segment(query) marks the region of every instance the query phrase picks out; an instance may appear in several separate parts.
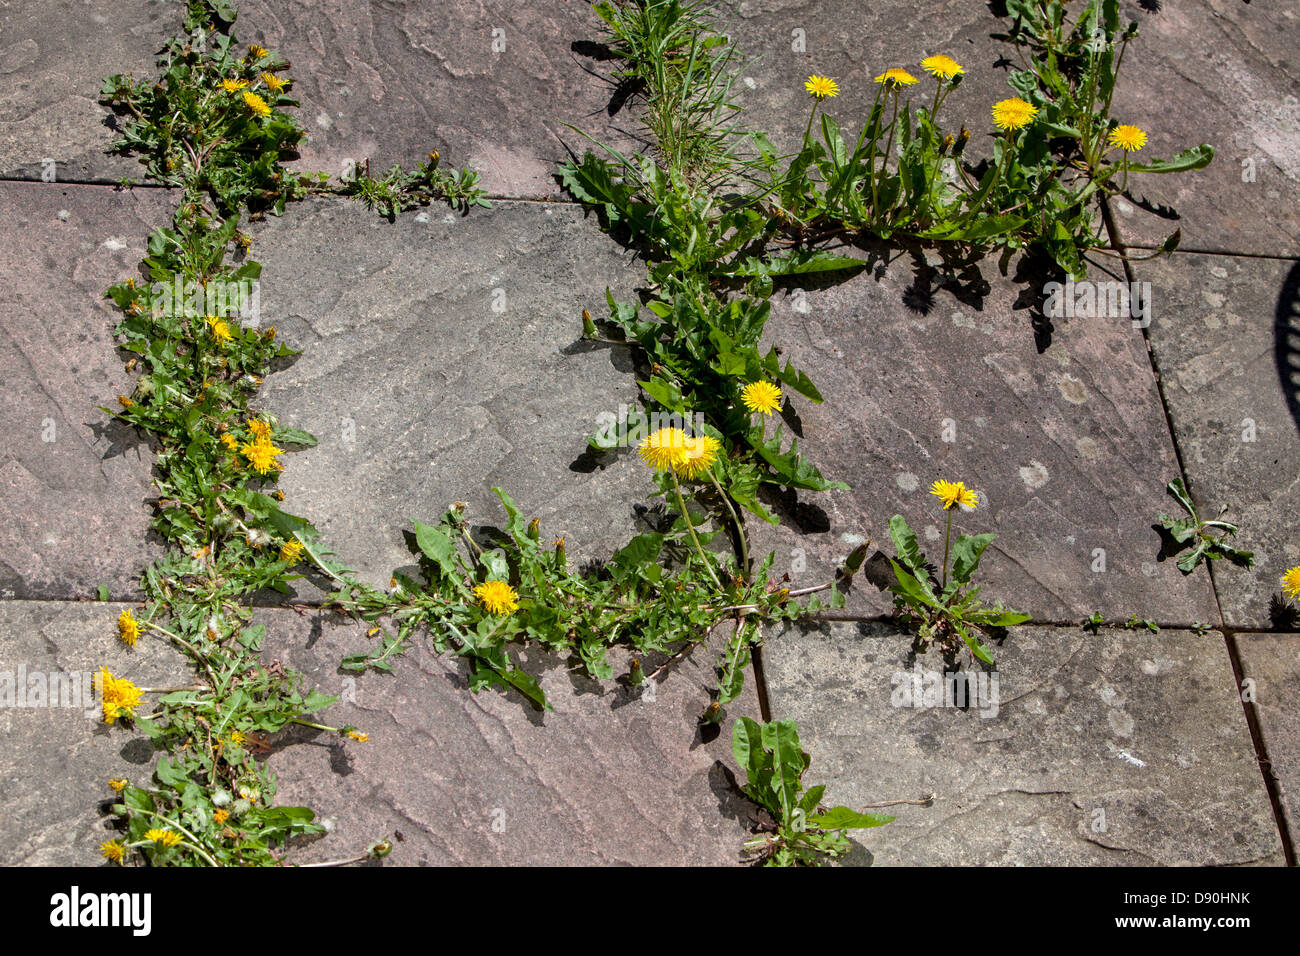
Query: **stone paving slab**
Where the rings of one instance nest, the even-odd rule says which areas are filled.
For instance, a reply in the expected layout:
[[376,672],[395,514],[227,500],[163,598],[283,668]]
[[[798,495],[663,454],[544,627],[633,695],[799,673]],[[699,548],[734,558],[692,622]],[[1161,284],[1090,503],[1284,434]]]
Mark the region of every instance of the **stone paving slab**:
[[[884,624],[840,624],[788,629],[769,637],[762,652],[773,719],[796,719],[812,761],[806,780],[827,785],[827,798],[853,806],[934,795],[932,806],[892,806],[895,823],[865,832],[862,843],[878,865],[1282,865],[1284,856],[1221,635],[1166,630],[1151,636],[1108,631],[1094,637],[1076,628],[1016,628],[997,650],[998,707],[903,707],[902,689],[911,687],[910,638]],[[933,654],[914,662],[923,672],[941,667]]]
[[1300,267],[1288,261],[1178,254],[1134,266],[1139,280],[1150,283],[1155,317],[1150,329],[1152,348],[1163,379],[1170,417],[1179,439],[1194,501],[1204,518],[1215,516],[1224,505],[1232,506],[1226,518],[1241,525],[1240,546],[1255,553],[1255,567],[1248,571],[1219,562],[1213,571],[1224,622],[1231,627],[1270,627],[1270,602],[1279,592],[1279,578],[1287,568],[1300,564],[1300,524],[1295,511],[1296,490],[1300,485]]
[[161,190],[118,191],[112,188],[12,182],[0,185],[0,269],[7,288],[0,316],[0,431],[5,437],[0,464],[0,596],[71,598],[91,596],[102,583],[118,598],[136,594],[139,573],[157,552],[148,542],[151,452],[133,430],[110,422],[97,406],[116,407],[116,396],[130,391],[132,378],[114,346],[112,332],[117,319],[102,296],[109,284],[135,274],[150,231],[168,222],[168,196]]
[[1233,636],[1241,664],[1243,678],[1254,682],[1254,705],[1271,771],[1278,784],[1283,810],[1292,839],[1300,832],[1300,712],[1295,704],[1300,695],[1300,634],[1250,634],[1240,633]]
[[[1300,43],[1300,9],[1294,4],[1245,4],[1232,0],[1182,0],[1176,3],[1124,4],[1124,16],[1139,19],[1142,34],[1126,58],[1111,113],[1121,122],[1137,124],[1149,133],[1148,146],[1137,156],[1166,157],[1206,141],[1216,148],[1215,160],[1203,170],[1179,174],[1134,177],[1129,190],[1139,205],[1120,198],[1114,205],[1124,241],[1156,246],[1178,227],[1185,247],[1210,251],[1294,256],[1300,254],[1300,209],[1294,199],[1300,189],[1300,65],[1294,54]],[[1170,206],[1179,218],[1167,218]]]
[[[26,678],[28,706],[0,706],[0,865],[91,866],[102,862],[98,845],[113,836],[99,807],[113,796],[106,782],[113,777],[126,777],[139,785],[151,775],[157,755],[148,739],[120,724],[106,725],[92,690],[89,709],[84,708],[86,684],[101,665],[143,687],[183,686],[193,678],[184,657],[167,644],[144,637],[133,651],[119,640],[116,619],[126,605],[83,602],[7,601],[0,601],[0,675]],[[33,706],[35,686],[50,688],[53,675],[67,675],[78,689],[79,697],[59,697],[77,706]]]
[[[1208,578],[1184,579],[1171,561],[1159,562],[1160,542],[1151,525],[1165,506],[1165,483],[1179,472],[1143,339],[1130,319],[1058,319],[1036,331],[1034,314],[1043,302],[1041,278],[1013,265],[1004,277],[993,259],[978,264],[986,288],[971,274],[950,291],[901,256],[881,272],[879,265],[826,289],[777,293],[767,335],[821,389],[824,405],[793,398],[805,454],[828,478],[846,481],[853,490],[803,494],[778,506],[786,525],[775,531],[754,520],[755,554],[777,551],[776,573],[790,573],[794,588],[825,582],[848,551],[864,537],[891,554],[887,523],[896,512],[910,520],[932,562],[942,558],[944,517],[929,489],[934,479],[961,480],[984,496],[978,512],[955,516],[954,527],[968,533],[996,532],[979,572],[987,599],[997,598],[1040,621],[1078,621],[1099,610],[1110,621],[1136,615],[1184,625],[1217,620]],[[869,616],[889,612],[888,596],[860,579],[850,595],[849,610]]]
[[596,459],[587,453],[587,437],[598,430],[598,417],[638,398],[626,348],[580,345],[582,309],[603,315],[606,285],[624,299],[644,273],[572,205],[506,203],[462,217],[440,208],[404,215],[391,225],[357,204],[320,200],[302,205],[258,231],[253,255],[263,263],[260,298],[263,324],[274,324],[303,354],[292,367],[267,379],[261,404],[283,422],[315,433],[319,446],[288,457],[281,482],[290,508],[312,520],[349,565],[376,584],[385,584],[394,568],[414,563],[403,535],[412,519],[434,522],[454,500],[466,501],[475,524],[499,525],[505,514],[491,487],[502,487],[531,516],[540,516],[546,540],[566,534],[572,556],[604,559],[638,532],[631,510],[653,490],[650,473],[630,449]]
[[[750,805],[731,783],[730,718],[759,713],[752,680],[729,711],[721,733],[703,735],[696,721],[709,700],[716,648],[700,647],[665,674],[650,701],[617,682],[592,682],[562,660],[533,651],[518,656],[519,664],[538,676],[555,710],[542,716],[514,692],[469,692],[464,665],[453,655],[435,656],[424,641],[397,662],[394,674],[346,677],[337,670],[338,660],[368,643],[362,628],[352,623],[267,609],[268,648],[326,692],[348,696],[325,712],[320,720],[334,726],[349,722],[370,735],[369,742],[343,744],[332,734],[304,731],[269,758],[279,782],[279,801],[310,805],[334,823],[330,837],[293,853],[296,862],[336,859],[362,852],[372,841],[401,832],[390,865],[735,865],[747,833]],[[627,659],[610,655],[617,674],[626,672]]]
[[0,36],[0,178],[48,179],[44,160],[54,160],[53,175],[59,181],[115,182],[138,175],[139,165],[133,158],[104,155],[116,136],[98,99],[103,79],[116,73],[147,76],[164,41],[180,30],[181,5],[155,0],[13,0],[5,5]]

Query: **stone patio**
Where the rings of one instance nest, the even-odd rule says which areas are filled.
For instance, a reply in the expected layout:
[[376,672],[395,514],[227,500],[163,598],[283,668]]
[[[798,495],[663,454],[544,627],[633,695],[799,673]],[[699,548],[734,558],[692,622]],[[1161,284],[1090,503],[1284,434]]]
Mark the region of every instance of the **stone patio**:
[[[368,646],[364,628],[320,611],[314,585],[258,609],[274,657],[341,699],[323,717],[370,733],[363,745],[301,728],[278,735],[269,758],[283,803],[307,803],[332,822],[330,837],[293,848],[297,863],[339,859],[400,831],[390,864],[733,864],[754,819],[729,748],[733,717],[795,718],[828,802],[891,805],[892,825],[859,833],[847,865],[1285,865],[1297,828],[1300,625],[1279,599],[1278,576],[1300,560],[1294,493],[1300,485],[1300,79],[1294,59],[1300,20],[1286,5],[1189,0],[1123,5],[1143,31],[1122,79],[1116,114],[1149,130],[1154,156],[1211,141],[1217,160],[1198,173],[1141,179],[1113,206],[1123,242],[1149,246],[1181,227],[1185,252],[1130,266],[1099,254],[1089,278],[1150,282],[1153,323],[1043,316],[1043,283],[1057,277],[1019,257],[972,262],[952,276],[922,252],[851,249],[870,264],[850,280],[777,291],[768,337],[827,397],[821,406],[794,397],[783,424],[822,472],[852,490],[770,499],[783,526],[748,525],[754,544],[796,588],[822,582],[862,539],[888,551],[888,518],[903,513],[937,560],[944,519],[927,490],[936,478],[963,480],[983,496],[959,530],[997,532],[981,570],[987,593],[1033,617],[996,645],[997,708],[899,707],[900,673],[942,670],[889,621],[891,599],[866,577],[856,580],[840,618],[774,630],[717,735],[696,724],[715,675],[704,647],[673,667],[652,700],[615,682],[588,682],[565,661],[515,649],[556,709],[540,716],[512,692],[469,693],[460,661],[417,645],[390,674],[350,675],[337,661]],[[313,520],[343,561],[376,584],[415,560],[402,531],[463,499],[476,525],[499,522],[498,485],[582,559],[606,557],[631,536],[650,481],[634,455],[586,453],[598,416],[635,400],[637,374],[627,350],[577,344],[582,309],[603,314],[605,289],[631,300],[645,271],[554,183],[555,164],[587,143],[569,124],[625,149],[638,148],[633,118],[616,110],[588,4],[363,4],[250,0],[240,7],[239,35],[287,54],[309,137],[296,167],[338,172],[348,160],[414,164],[431,149],[480,171],[495,206],[462,217],[438,205],[385,221],[354,203],[312,199],[253,227],[253,257],[262,263],[261,318],[304,354],[265,382],[261,408],[319,437],[319,446],[286,455],[286,507]],[[162,0],[16,0],[5,10],[0,49],[0,269],[9,291],[0,309],[0,672],[85,674],[102,664],[143,684],[187,681],[182,659],[155,641],[130,652],[114,636],[122,604],[89,602],[102,584],[114,602],[137,600],[140,572],[162,552],[149,535],[151,448],[96,410],[131,388],[102,291],[133,269],[174,199],[162,188],[114,189],[140,167],[104,153],[114,133],[95,97],[108,73],[147,74],[180,9]],[[728,0],[721,13],[749,63],[737,92],[749,122],[788,146],[806,122],[805,76],[833,75],[844,90],[830,111],[850,125],[869,108],[878,72],[945,51],[967,66],[967,81],[947,102],[948,123],[982,131],[1014,58],[988,5],[939,0],[867,5],[849,0]],[[143,780],[156,756],[142,737],[76,708],[0,707],[0,865],[95,865],[108,776]],[[1164,485],[1181,472],[1204,518],[1227,506],[1258,566],[1180,574],[1151,525],[1176,507]],[[1151,618],[1160,631],[1077,626],[1095,611],[1111,622]]]

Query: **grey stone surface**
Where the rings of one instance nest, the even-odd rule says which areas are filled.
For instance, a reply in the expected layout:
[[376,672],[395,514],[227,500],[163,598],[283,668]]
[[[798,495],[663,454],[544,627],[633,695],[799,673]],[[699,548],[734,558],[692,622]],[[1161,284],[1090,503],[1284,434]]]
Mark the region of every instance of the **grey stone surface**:
[[[107,726],[92,691],[89,709],[82,706],[85,697],[61,698],[78,706],[0,706],[0,865],[91,866],[101,862],[99,843],[114,837],[99,807],[114,796],[106,781],[122,776],[141,786],[150,775],[157,756],[147,738],[120,722]],[[0,671],[16,679],[20,666],[30,688],[37,685],[49,687],[53,675],[66,675],[80,690],[101,665],[141,687],[183,686],[193,678],[182,655],[160,640],[143,637],[133,650],[119,640],[116,619],[126,605],[70,602],[0,601]]]
[[[733,865],[748,834],[749,804],[731,783],[730,720],[737,714],[758,715],[752,678],[743,696],[731,705],[721,734],[702,736],[696,721],[708,702],[714,649],[700,647],[666,672],[651,699],[616,682],[592,682],[563,660],[535,652],[517,655],[520,664],[539,677],[555,711],[541,715],[514,693],[468,691],[463,663],[452,655],[436,657],[421,637],[391,675],[365,674],[346,684],[337,661],[368,644],[363,627],[267,609],[268,649],[328,693],[349,695],[319,718],[328,725],[354,724],[371,738],[360,744],[317,731],[283,735],[295,742],[270,756],[270,766],[279,776],[279,802],[310,805],[333,823],[330,837],[292,853],[297,863],[344,858],[362,852],[375,840],[400,834],[390,865]],[[617,673],[626,673],[626,658],[610,657]]]
[[[911,671],[910,638],[879,624],[831,624],[770,635],[763,654],[773,718],[797,720],[812,761],[806,780],[827,785],[827,799],[853,806],[934,796],[932,806],[892,806],[895,823],[865,832],[862,842],[877,864],[966,865],[1281,865],[1283,853],[1221,635],[1168,631],[1151,636],[1109,631],[1095,637],[1073,628],[1016,628],[997,650],[998,708],[976,708],[892,706],[895,687],[909,686],[897,673]],[[915,663],[921,670],[938,670],[939,660],[929,654]]]
[[1244,679],[1254,681],[1254,705],[1269,763],[1269,769],[1277,783],[1289,831],[1293,841],[1300,830],[1300,705],[1300,634],[1253,634],[1239,633],[1234,636]]
[[[998,598],[1040,621],[1080,620],[1097,610],[1111,620],[1137,615],[1185,625],[1216,620],[1212,592],[1204,575],[1185,580],[1170,561],[1157,561],[1161,542],[1150,526],[1165,505],[1164,485],[1178,469],[1141,333],[1128,318],[1056,319],[1050,332],[1033,328],[1035,310],[1041,308],[1043,276],[1013,266],[1005,276],[992,258],[977,264],[983,280],[967,273],[951,290],[900,256],[886,268],[874,267],[837,286],[776,295],[768,334],[788,359],[810,376],[826,400],[819,406],[794,396],[805,455],[829,478],[846,481],[853,490],[799,495],[797,509],[784,502],[780,531],[752,520],[757,554],[777,551],[776,572],[789,571],[794,588],[820,584],[862,537],[891,554],[887,524],[894,513],[902,513],[919,533],[922,548],[937,565],[943,554],[944,514],[929,490],[934,479],[960,480],[984,496],[974,514],[955,514],[954,532],[998,534],[980,568],[986,599]],[[889,596],[858,580],[848,608],[867,615],[889,611]]]
[[1229,504],[1228,520],[1240,523],[1239,546],[1255,552],[1256,567],[1247,571],[1219,562],[1215,568],[1215,585],[1225,624],[1236,627],[1269,627],[1271,599],[1280,593],[1279,578],[1287,568],[1300,564],[1300,524],[1296,517],[1295,498],[1300,481],[1300,275],[1295,262],[1181,254],[1137,265],[1137,276],[1151,285],[1155,319],[1150,330],[1153,352],[1162,377],[1171,420],[1178,436],[1194,499],[1203,517],[1212,517]]
[[[1293,4],[1245,4],[1231,0],[1186,0],[1176,3],[1125,5],[1125,16],[1140,20],[1142,34],[1126,57],[1111,113],[1119,122],[1137,124],[1149,133],[1148,144],[1136,157],[1165,157],[1207,141],[1217,149],[1214,161],[1200,172],[1133,177],[1130,192],[1140,205],[1120,199],[1115,204],[1119,226],[1126,241],[1157,245],[1176,228],[1181,228],[1183,244],[1189,249],[1273,255],[1300,255],[1300,212],[1294,199],[1300,187],[1300,66],[1294,55],[1300,40],[1300,9]],[[1168,218],[1170,206],[1178,218]]]
[[114,138],[113,128],[105,122],[108,113],[97,102],[103,79],[114,74],[150,75],[156,52],[167,38],[179,31],[182,6],[157,0],[14,0],[6,5],[0,32],[0,178],[42,179],[44,159],[55,160],[54,174],[58,180],[113,182],[136,175],[140,167],[133,158],[104,155]]
[[282,481],[289,507],[314,521],[345,562],[379,585],[387,582],[393,569],[413,562],[402,534],[412,518],[434,522],[456,499],[469,503],[472,523],[498,526],[505,514],[491,488],[501,486],[529,516],[540,516],[547,540],[567,534],[571,555],[604,559],[637,532],[631,511],[652,489],[649,471],[630,449],[598,460],[586,457],[586,438],[598,429],[598,416],[637,399],[626,349],[577,344],[583,307],[602,315],[606,285],[624,299],[643,272],[572,205],[504,204],[463,218],[437,207],[387,223],[356,204],[323,201],[306,204],[260,230],[253,254],[262,261],[261,322],[274,325],[303,355],[291,368],[268,378],[262,398],[264,409],[318,436],[319,446],[288,457]]
[[109,188],[25,183],[0,184],[0,265],[8,290],[0,311],[0,432],[5,436],[0,465],[0,596],[67,598],[90,596],[103,583],[116,598],[136,594],[139,573],[157,551],[148,542],[151,452],[131,429],[113,423],[96,406],[116,407],[116,396],[131,390],[132,379],[112,342],[116,317],[102,297],[108,285],[135,274],[150,231],[168,221],[168,197],[160,190],[117,191]]

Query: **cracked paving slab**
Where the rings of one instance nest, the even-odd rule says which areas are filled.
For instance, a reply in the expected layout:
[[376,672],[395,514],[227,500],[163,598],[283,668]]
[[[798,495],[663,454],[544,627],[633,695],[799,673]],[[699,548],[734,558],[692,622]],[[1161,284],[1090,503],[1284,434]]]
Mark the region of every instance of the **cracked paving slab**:
[[[892,626],[876,623],[810,623],[769,632],[762,655],[773,719],[796,719],[812,761],[806,780],[827,785],[827,799],[853,807],[934,795],[931,806],[890,806],[895,823],[862,832],[858,862],[918,865],[1282,865],[1282,848],[1221,635],[1166,630],[1154,635],[1106,631],[1094,636],[1076,628],[1016,627],[996,650],[997,693],[989,676],[968,710],[934,705],[942,662],[935,653],[912,657],[911,638]],[[914,672],[921,676],[921,694],[912,698]]]
[[[90,682],[100,665],[142,687],[184,686],[193,678],[185,658],[165,642],[144,637],[134,650],[124,645],[118,635],[117,618],[126,605],[90,602],[4,601],[0,601],[0,696],[6,676],[12,681],[5,704],[0,710],[0,866],[92,866],[101,862],[99,843],[114,837],[100,808],[113,797],[107,780],[124,776],[141,786],[151,774],[158,755],[147,738],[122,724],[106,725]],[[26,691],[20,696],[17,686],[20,676]],[[37,698],[37,687],[46,689],[43,697]]]
[[0,185],[0,265],[9,291],[0,309],[0,431],[5,437],[0,466],[0,596],[24,598],[74,598],[92,595],[102,583],[119,599],[137,594],[140,571],[159,552],[148,540],[151,456],[147,443],[131,429],[112,422],[97,406],[116,407],[116,396],[132,392],[133,381],[112,341],[117,318],[102,295],[110,284],[137,273],[150,231],[169,222],[169,197],[157,190],[125,192],[108,188],[10,182]]
[[[1294,505],[1300,484],[1300,264],[1266,259],[1179,254],[1134,266],[1138,280],[1150,283],[1154,314],[1149,337],[1162,378],[1170,417],[1181,447],[1192,495],[1203,519],[1214,518],[1228,505],[1225,519],[1240,525],[1237,546],[1255,553],[1255,566],[1248,571],[1219,560],[1214,567],[1215,586],[1224,621],[1229,627],[1272,627],[1283,572],[1300,563],[1300,526]],[[1168,498],[1164,510],[1182,515],[1175,501]]]
[[[954,531],[998,534],[979,570],[987,594],[1041,621],[1081,620],[1097,610],[1110,620],[1134,615],[1187,624],[1217,620],[1208,578],[1184,578],[1171,561],[1160,561],[1160,539],[1150,526],[1165,505],[1165,484],[1179,472],[1142,334],[1128,317],[1042,321],[1045,275],[1018,259],[1004,271],[997,260],[986,259],[945,279],[929,260],[900,255],[889,265],[878,262],[838,285],[778,292],[766,335],[796,367],[807,373],[826,399],[820,406],[795,395],[787,404],[785,434],[800,433],[800,448],[828,479],[845,481],[852,489],[770,499],[784,523],[778,530],[749,519],[757,556],[776,551],[775,574],[788,574],[793,589],[826,582],[844,556],[865,538],[889,554],[888,522],[901,512],[917,532],[922,548],[936,564],[943,552],[944,515],[929,490],[934,479],[960,480],[983,496],[976,513],[954,515]],[[848,596],[848,610],[867,617],[890,611],[890,596],[858,578]]]
[[[343,743],[333,735],[303,730],[287,735],[268,760],[279,781],[279,801],[311,805],[333,823],[330,837],[294,852],[297,863],[333,859],[358,853],[375,840],[401,832],[389,862],[396,865],[733,865],[748,834],[749,804],[734,785],[728,718],[721,734],[703,733],[696,721],[709,701],[716,647],[700,647],[669,670],[651,695],[616,682],[589,681],[568,662],[535,650],[509,649],[518,664],[538,676],[555,711],[541,715],[514,692],[469,692],[463,663],[452,654],[435,656],[422,636],[389,674],[352,675],[338,669],[339,659],[368,645],[363,626],[336,618],[266,608],[258,619],[269,626],[266,648],[326,692],[342,698],[318,718],[329,725],[353,724],[371,736],[367,743]],[[758,714],[752,678],[729,714]],[[627,657],[611,653],[616,673],[626,673]]]
[[377,586],[386,584],[393,569],[415,563],[404,536],[412,518],[432,523],[457,499],[468,503],[471,524],[499,526],[505,514],[491,487],[502,487],[528,516],[540,517],[547,540],[566,535],[571,556],[604,559],[639,531],[632,511],[653,489],[650,473],[628,447],[596,459],[587,453],[587,437],[598,430],[598,417],[637,400],[628,350],[580,344],[582,309],[602,314],[606,286],[625,299],[644,272],[574,206],[507,202],[463,217],[437,207],[387,223],[357,204],[314,200],[259,228],[252,255],[264,264],[260,293],[261,321],[304,352],[290,368],[268,377],[260,401],[283,423],[315,433],[320,445],[288,456],[281,480],[288,507],[313,521],[344,562]]

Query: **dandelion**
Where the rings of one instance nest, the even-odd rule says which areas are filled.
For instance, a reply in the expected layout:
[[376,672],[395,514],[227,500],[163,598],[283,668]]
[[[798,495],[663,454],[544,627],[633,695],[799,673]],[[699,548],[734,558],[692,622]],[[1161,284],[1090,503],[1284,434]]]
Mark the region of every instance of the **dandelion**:
[[495,615],[508,615],[517,609],[517,596],[515,591],[508,583],[496,580],[490,580],[475,587],[473,592],[488,612]]
[[135,647],[140,633],[139,625],[128,608],[122,611],[118,619],[118,626],[121,639],[130,647]]
[[256,60],[268,55],[268,50],[257,44],[251,44],[248,48],[250,56]]
[[643,440],[640,446],[639,452],[647,465],[658,471],[677,470],[685,460],[687,436],[681,428],[661,428]]
[[1109,147],[1122,149],[1125,153],[1138,151],[1146,145],[1147,134],[1137,126],[1129,125],[1120,125],[1111,131],[1108,140]]
[[217,316],[208,316],[206,320],[210,328],[213,337],[220,345],[224,345],[232,341],[233,336],[228,323]]
[[229,812],[224,809],[216,809],[213,814],[213,819],[216,824],[221,825],[225,824],[229,817]]
[[370,739],[368,734],[359,732],[355,730],[348,731],[348,736],[354,740],[360,742],[366,742]]
[[236,78],[229,78],[221,80],[221,86],[225,92],[232,93],[239,92],[249,85],[247,80]]
[[956,505],[974,510],[977,506],[977,499],[973,491],[966,488],[963,482],[950,482],[942,480],[938,480],[933,483],[930,493],[940,498],[944,502],[943,506],[946,511]]
[[279,93],[283,91],[287,85],[286,81],[281,79],[273,73],[267,72],[263,72],[259,75],[265,84],[272,92]]
[[123,862],[125,855],[125,847],[119,840],[109,840],[101,843],[100,850],[102,856],[112,862],[120,864]]
[[108,781],[109,787],[116,793],[121,793],[128,784],[128,780],[124,778],[113,778]]
[[134,407],[135,404],[133,400],[128,397],[120,394],[117,399],[124,410],[129,410]]
[[747,384],[741,394],[742,403],[751,411],[769,415],[781,407],[782,393],[780,387],[763,380]]
[[992,108],[992,115],[994,124],[1005,131],[1012,131],[1017,130],[1029,124],[1039,112],[1038,108],[1018,97],[1014,97],[997,102]]
[[229,741],[232,746],[241,746],[246,742],[246,737],[244,733],[238,730],[233,730],[229,736]]
[[826,98],[832,98],[838,95],[839,87],[834,79],[818,75],[811,75],[804,84],[807,92],[819,101]]
[[253,442],[246,443],[241,447],[241,451],[258,474],[265,475],[272,471],[278,470],[283,467],[275,458],[283,453],[283,449],[274,446],[270,441],[259,439]]
[[271,438],[271,424],[267,421],[256,419],[250,419],[246,424],[246,426],[255,439],[269,442]]
[[94,680],[101,695],[104,723],[112,724],[119,717],[132,718],[134,709],[141,705],[142,691],[126,678],[115,678],[107,668],[101,666],[100,671]]
[[181,834],[169,829],[161,829],[155,828],[147,831],[144,838],[164,847],[172,847],[180,843],[182,840]]
[[1283,590],[1290,598],[1300,598],[1300,565],[1288,569],[1281,579],[1281,585]]
[[294,539],[286,542],[281,548],[278,556],[280,561],[290,564],[296,564],[300,559],[304,551],[304,547],[298,540]]
[[687,438],[682,459],[675,469],[676,473],[687,479],[694,479],[707,472],[717,459],[717,454],[721,447],[721,443],[709,435],[702,435]]
[[890,68],[880,75],[874,78],[875,82],[897,87],[908,86],[916,84],[918,80],[908,72],[900,68]]
[[963,67],[950,57],[946,55],[941,54],[924,58],[921,63],[922,68],[941,81],[951,80],[954,76],[964,73]]
[[224,446],[229,450],[234,451],[238,449],[239,445],[238,439],[232,433],[226,433],[221,436],[221,440]]
[[270,116],[272,112],[271,108],[262,97],[255,93],[249,92],[244,92],[242,96],[244,103],[252,112],[261,117],[266,117]]
[[262,529],[258,528],[253,528],[248,530],[245,536],[246,542],[251,548],[258,549],[270,543],[271,539],[269,533]]

